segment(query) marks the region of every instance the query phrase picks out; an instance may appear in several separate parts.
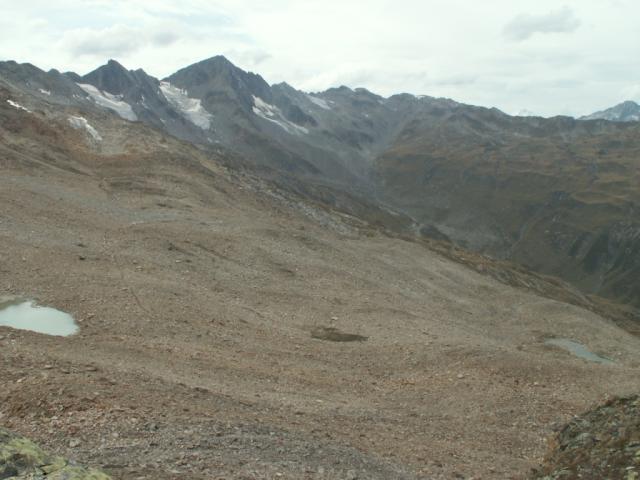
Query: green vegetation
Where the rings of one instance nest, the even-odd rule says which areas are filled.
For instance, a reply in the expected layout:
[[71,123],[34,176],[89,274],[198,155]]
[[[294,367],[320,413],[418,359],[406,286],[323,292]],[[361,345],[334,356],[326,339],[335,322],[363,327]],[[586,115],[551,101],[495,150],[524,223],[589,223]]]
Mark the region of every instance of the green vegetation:
[[47,454],[30,440],[16,435],[0,427],[0,478],[15,480],[36,480],[40,479],[57,480],[110,480],[109,476],[97,470],[80,467],[60,457]]

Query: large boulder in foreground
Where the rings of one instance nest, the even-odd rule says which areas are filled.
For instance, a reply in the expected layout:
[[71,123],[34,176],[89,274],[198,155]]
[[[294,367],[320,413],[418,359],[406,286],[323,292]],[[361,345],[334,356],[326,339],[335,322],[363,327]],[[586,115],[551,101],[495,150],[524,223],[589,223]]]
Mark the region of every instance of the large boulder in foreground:
[[47,454],[31,441],[0,427],[0,480],[37,480],[41,479],[50,480],[111,480],[109,476],[97,470],[84,468],[68,461],[63,458]]
[[548,480],[571,480],[575,479],[588,480],[640,480],[640,396],[612,399],[604,405],[574,419],[560,431],[540,471],[535,473],[532,478]]

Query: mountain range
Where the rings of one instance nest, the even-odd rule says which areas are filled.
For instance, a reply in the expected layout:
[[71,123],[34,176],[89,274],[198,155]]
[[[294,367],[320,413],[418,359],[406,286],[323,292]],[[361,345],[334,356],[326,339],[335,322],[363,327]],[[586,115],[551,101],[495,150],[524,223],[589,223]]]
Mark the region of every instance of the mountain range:
[[578,120],[568,117],[512,117],[497,109],[465,105],[449,99],[400,94],[385,98],[362,88],[337,87],[318,93],[302,92],[285,83],[270,85],[259,75],[242,70],[220,55],[181,69],[163,80],[152,77],[140,69],[130,71],[114,60],[85,75],[41,70],[29,64],[0,62],[0,78],[14,89],[37,99],[67,106],[113,112],[124,119],[144,123],[207,150],[224,150],[238,164],[293,190],[405,234],[415,234],[433,238],[568,280],[586,293],[601,295],[635,307],[640,306],[640,246],[639,183],[640,124],[632,121],[639,105],[629,102]]

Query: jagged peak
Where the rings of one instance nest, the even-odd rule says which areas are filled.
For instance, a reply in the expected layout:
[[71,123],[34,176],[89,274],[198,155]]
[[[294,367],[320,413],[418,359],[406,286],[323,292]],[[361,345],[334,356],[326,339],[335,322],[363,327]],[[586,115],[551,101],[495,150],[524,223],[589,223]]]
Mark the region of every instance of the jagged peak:
[[382,98],[382,97],[378,95],[363,87],[358,87],[354,89],[354,92],[358,94],[364,95],[378,99]]
[[115,59],[109,59],[107,63],[107,66],[114,68],[114,67],[117,68],[125,69],[125,67]]
[[216,84],[216,88],[229,88],[239,93],[248,109],[252,104],[252,95],[258,96],[265,101],[271,101],[271,88],[265,80],[259,75],[251,72],[247,72],[236,66],[221,54],[201,61],[181,69],[164,79],[185,89],[204,88],[212,82]]
[[102,90],[106,91],[112,94],[119,94],[136,83],[133,74],[121,64],[115,60],[111,59],[107,63],[95,69],[82,77],[82,82],[91,84]]
[[200,68],[210,72],[229,71],[238,71],[244,73],[244,71],[235,65],[223,55],[217,55],[212,57],[205,59],[182,68],[172,75],[173,76],[178,73],[196,68]]
[[338,87],[333,87],[329,88],[323,92],[319,92],[319,94],[330,94],[334,93],[343,94],[349,94],[354,93],[352,89],[344,85],[342,85]]
[[288,93],[292,94],[296,94],[300,93],[299,91],[289,84],[285,82],[281,82],[273,85],[272,86],[273,89],[282,91]]
[[117,72],[128,73],[128,70],[120,63],[116,60],[110,58],[105,64],[101,65],[83,76],[88,76],[96,72],[108,70],[108,71]]
[[212,64],[223,65],[238,68],[228,59],[223,55],[215,55],[215,56],[205,59],[198,63],[208,63]]

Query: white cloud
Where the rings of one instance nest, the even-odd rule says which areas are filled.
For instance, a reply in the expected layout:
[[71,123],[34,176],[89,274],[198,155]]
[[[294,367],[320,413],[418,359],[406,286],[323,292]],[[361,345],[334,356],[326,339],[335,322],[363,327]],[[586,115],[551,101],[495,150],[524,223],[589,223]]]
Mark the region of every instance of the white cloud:
[[580,26],[581,22],[576,16],[573,10],[566,6],[557,10],[545,14],[539,15],[521,14],[512,19],[505,27],[504,32],[507,38],[519,41],[525,40],[537,33],[569,33],[573,32]]
[[132,54],[146,46],[166,47],[177,40],[178,36],[170,30],[158,30],[154,31],[144,28],[118,24],[102,29],[93,29],[85,28],[69,30],[63,35],[61,46],[75,56],[90,56],[102,59],[106,58],[121,57]]
[[622,90],[622,97],[628,99],[633,100],[640,103],[640,83],[636,83],[636,84],[625,87]]

